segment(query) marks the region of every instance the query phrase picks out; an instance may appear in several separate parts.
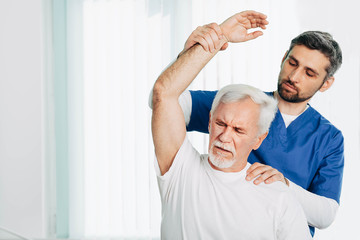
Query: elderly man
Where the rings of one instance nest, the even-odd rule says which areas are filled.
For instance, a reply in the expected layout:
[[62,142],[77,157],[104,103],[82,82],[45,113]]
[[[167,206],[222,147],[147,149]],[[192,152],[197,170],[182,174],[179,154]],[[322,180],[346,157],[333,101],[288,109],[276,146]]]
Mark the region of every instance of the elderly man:
[[[212,53],[204,51],[202,47],[197,45],[185,52],[181,57],[162,73],[155,83],[153,91],[153,105],[152,130],[155,149],[158,180],[162,203],[163,218],[161,231],[162,239],[302,239],[311,239],[305,216],[299,204],[293,197],[287,187],[280,181],[270,185],[255,185],[245,180],[246,172],[250,165],[246,162],[251,151],[258,148],[266,137],[270,125],[276,111],[276,101],[259,90],[249,86],[241,85],[230,85],[219,91],[214,101],[210,115],[209,130],[209,155],[200,155],[192,146],[186,136],[186,126],[184,116],[178,100],[179,96],[190,84],[199,72],[220,49],[227,40],[223,37]],[[243,17],[246,20],[255,21],[257,26],[264,26],[264,20],[260,14],[249,10]],[[236,41],[245,41],[241,36]]]

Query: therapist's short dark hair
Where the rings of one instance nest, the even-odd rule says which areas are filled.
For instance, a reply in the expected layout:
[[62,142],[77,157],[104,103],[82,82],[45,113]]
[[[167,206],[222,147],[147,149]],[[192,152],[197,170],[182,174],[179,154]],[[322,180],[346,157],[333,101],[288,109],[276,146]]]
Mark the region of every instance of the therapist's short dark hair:
[[333,39],[332,35],[326,32],[316,31],[306,31],[294,38],[291,42],[290,47],[288,53],[292,50],[294,46],[299,45],[303,45],[310,49],[318,50],[322,53],[329,59],[330,63],[326,70],[327,74],[324,81],[330,77],[332,77],[335,73],[340,67],[342,63],[342,52],[338,43]]

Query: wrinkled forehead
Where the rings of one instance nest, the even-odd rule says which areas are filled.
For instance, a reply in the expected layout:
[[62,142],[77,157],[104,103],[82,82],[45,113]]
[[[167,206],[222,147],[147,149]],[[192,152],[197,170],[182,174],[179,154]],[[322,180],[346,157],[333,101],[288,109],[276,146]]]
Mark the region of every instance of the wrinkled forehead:
[[254,102],[251,98],[248,97],[234,102],[223,103],[225,102],[220,102],[214,113],[213,120],[220,119],[227,122],[235,124],[250,125],[253,123],[257,124],[259,118],[260,110],[260,105]]

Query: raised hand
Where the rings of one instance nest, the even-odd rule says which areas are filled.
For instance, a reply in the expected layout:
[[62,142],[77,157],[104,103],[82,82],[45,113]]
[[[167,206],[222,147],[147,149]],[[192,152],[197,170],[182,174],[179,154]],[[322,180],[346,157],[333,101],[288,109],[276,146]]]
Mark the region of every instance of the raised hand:
[[[221,47],[220,50],[225,50],[228,46],[228,42],[234,42],[232,43],[242,42],[254,39],[262,35],[262,31],[255,31],[251,33],[248,32],[249,29],[257,28],[266,29],[266,25],[268,24],[267,17],[266,15],[261,13],[249,10],[250,11],[244,11],[236,14],[226,20],[220,25],[213,23],[202,26],[197,27],[191,34],[187,40],[183,49],[179,56],[196,44],[200,44],[205,51],[211,52],[215,51],[216,48]],[[227,42],[221,46],[219,46],[220,42],[223,38],[226,38]]]
[[259,12],[248,10],[249,11],[244,11],[236,14],[224,21],[220,26],[221,29],[226,38],[230,42],[236,43],[239,42],[243,42],[254,39],[262,35],[263,35],[262,31],[256,31],[249,33],[248,30],[259,27],[262,29],[266,29],[266,25],[268,24],[267,17],[266,15]]

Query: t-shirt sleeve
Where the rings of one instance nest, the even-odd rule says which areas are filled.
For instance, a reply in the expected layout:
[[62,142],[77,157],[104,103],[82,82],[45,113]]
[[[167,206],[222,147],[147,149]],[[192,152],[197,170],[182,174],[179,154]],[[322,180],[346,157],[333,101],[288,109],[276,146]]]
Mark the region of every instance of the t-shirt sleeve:
[[279,219],[276,234],[276,239],[281,240],[286,240],[290,239],[295,240],[305,240],[312,239],[307,223],[305,215],[299,203],[291,193],[287,192],[282,198],[282,202],[279,203],[280,208],[279,215]]
[[212,103],[214,99],[217,92],[218,91],[190,91],[192,102],[191,116],[190,119],[189,123],[187,126],[187,131],[197,131],[205,133],[208,133],[209,114],[211,109]]
[[295,197],[299,202],[305,214],[307,221],[309,225],[321,229],[323,229],[329,226],[334,221],[339,205],[335,200],[322,196],[315,194],[304,189],[293,182],[289,181],[289,187],[291,191]]
[[[163,198],[168,194],[176,189],[181,184],[182,180],[187,174],[190,168],[196,167],[196,166],[200,165],[200,155],[192,145],[187,136],[186,136],[182,145],[178,151],[171,166],[167,172],[162,176],[160,170],[156,156],[154,162],[155,171],[157,176],[160,193]],[[199,159],[199,161],[195,161],[194,159]]]
[[309,188],[309,191],[313,192],[313,193],[333,199],[339,203],[340,196],[341,192],[343,173],[344,163],[344,140],[343,136],[340,131],[337,130],[327,146],[325,156]]
[[189,91],[187,90],[180,95],[179,100],[178,100],[183,112],[186,125],[188,125],[190,120],[192,106],[191,99],[191,95]]

